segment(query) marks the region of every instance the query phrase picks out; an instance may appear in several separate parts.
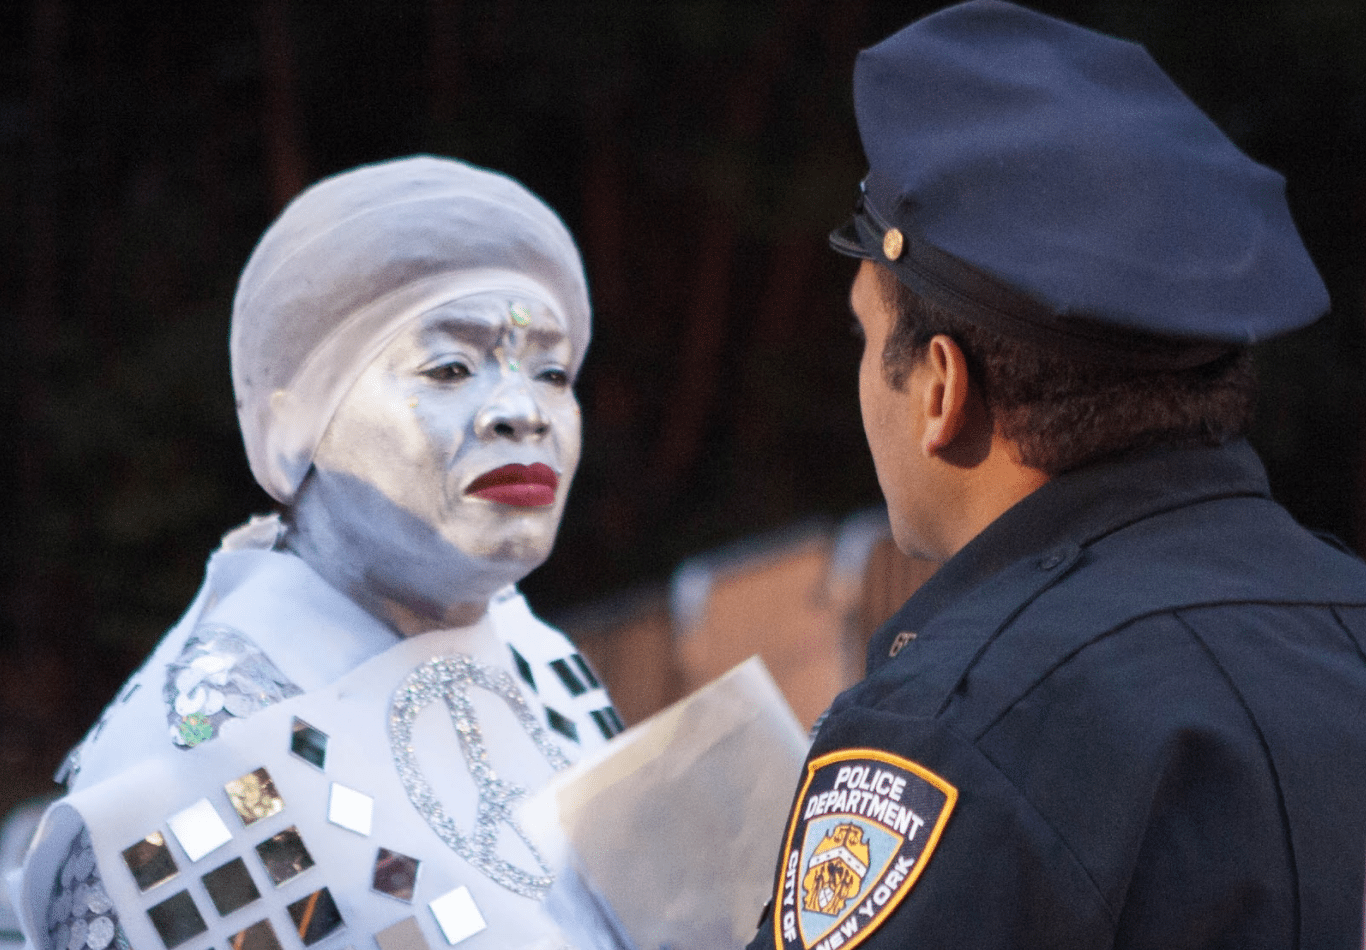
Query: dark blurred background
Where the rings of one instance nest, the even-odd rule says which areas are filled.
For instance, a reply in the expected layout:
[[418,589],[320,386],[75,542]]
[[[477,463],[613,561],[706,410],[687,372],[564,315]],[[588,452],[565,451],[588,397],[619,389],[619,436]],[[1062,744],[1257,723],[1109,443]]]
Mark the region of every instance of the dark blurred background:
[[[356,164],[420,151],[452,155],[514,174],[561,212],[583,247],[596,308],[595,340],[579,388],[586,419],[586,451],[555,556],[524,585],[537,610],[549,615],[667,575],[682,557],[815,515],[837,517],[879,500],[859,423],[846,291],[854,265],[826,251],[824,233],[846,215],[864,168],[851,112],[850,75],[855,52],[943,3],[791,0],[197,0],[193,3],[13,0],[0,7],[0,369],[11,459],[0,467],[6,524],[0,592],[0,808],[46,788],[52,770],[134,666],[187,605],[220,534],[271,502],[252,482],[237,434],[227,365],[227,321],[235,278],[261,229],[301,186]],[[1363,315],[1366,257],[1366,5],[1357,0],[1245,0],[1237,6],[1176,0],[1074,0],[1033,6],[1146,44],[1169,73],[1254,157],[1288,175],[1291,206],[1335,301],[1331,318],[1258,354],[1265,392],[1256,438],[1280,496],[1304,522],[1365,548]]]

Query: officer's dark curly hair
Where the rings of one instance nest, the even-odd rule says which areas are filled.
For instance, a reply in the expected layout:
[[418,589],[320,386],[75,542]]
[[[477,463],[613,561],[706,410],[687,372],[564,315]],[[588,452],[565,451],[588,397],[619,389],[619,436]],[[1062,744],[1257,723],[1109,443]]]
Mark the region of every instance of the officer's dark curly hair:
[[998,432],[1016,446],[1022,463],[1054,475],[1129,450],[1158,445],[1217,445],[1245,433],[1250,426],[1255,402],[1256,380],[1250,353],[1243,347],[1202,366],[1177,370],[1137,371],[1117,361],[1089,362],[1060,356],[1036,344],[1002,336],[980,328],[908,289],[886,267],[876,268],[884,301],[897,317],[882,354],[884,374],[890,385],[899,389],[935,334],[948,334],[961,348]]

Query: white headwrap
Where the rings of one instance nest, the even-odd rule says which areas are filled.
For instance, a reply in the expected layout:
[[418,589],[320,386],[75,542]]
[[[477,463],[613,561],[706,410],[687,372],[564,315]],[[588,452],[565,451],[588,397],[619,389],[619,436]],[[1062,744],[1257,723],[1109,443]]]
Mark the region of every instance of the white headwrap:
[[569,232],[551,209],[511,178],[453,160],[421,156],[364,166],[321,181],[298,195],[264,234],[243,271],[234,300],[230,348],[239,421],[254,478],[279,502],[290,504],[338,405],[360,374],[405,324],[440,304],[472,294],[496,290],[544,303],[563,317],[573,349],[573,370],[581,363],[590,335],[590,310],[581,259]]

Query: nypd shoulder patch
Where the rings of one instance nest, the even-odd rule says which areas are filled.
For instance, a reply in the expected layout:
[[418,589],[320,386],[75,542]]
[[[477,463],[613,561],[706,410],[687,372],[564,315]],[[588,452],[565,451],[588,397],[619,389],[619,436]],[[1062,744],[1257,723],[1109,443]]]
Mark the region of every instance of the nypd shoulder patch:
[[773,913],[776,946],[785,950],[850,950],[874,931],[910,890],[932,854],[957,799],[957,788],[914,762],[874,749],[845,749],[817,757],[808,763],[807,775],[789,823]]

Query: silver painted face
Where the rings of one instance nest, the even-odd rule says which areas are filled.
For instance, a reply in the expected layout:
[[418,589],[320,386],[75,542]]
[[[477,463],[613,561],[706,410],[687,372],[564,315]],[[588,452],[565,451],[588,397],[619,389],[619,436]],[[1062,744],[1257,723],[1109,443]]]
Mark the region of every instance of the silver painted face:
[[365,582],[386,597],[419,605],[436,604],[443,598],[485,599],[503,585],[519,580],[550,553],[580,452],[581,421],[570,375],[575,360],[562,316],[538,301],[491,291],[461,298],[432,309],[401,331],[358,378],[333,417],[315,455],[311,491],[326,510],[354,576],[359,560]]

